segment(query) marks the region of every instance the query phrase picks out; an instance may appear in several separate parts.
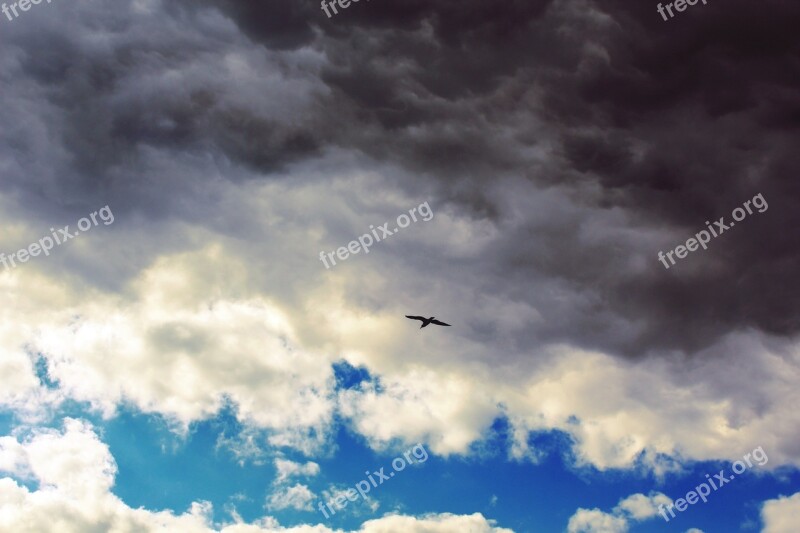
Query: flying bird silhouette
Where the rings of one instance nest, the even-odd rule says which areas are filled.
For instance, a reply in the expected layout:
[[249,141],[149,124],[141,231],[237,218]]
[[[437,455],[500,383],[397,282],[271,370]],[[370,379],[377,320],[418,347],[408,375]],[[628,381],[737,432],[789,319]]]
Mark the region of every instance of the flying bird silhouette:
[[419,320],[424,323],[420,326],[420,330],[430,324],[434,324],[442,326],[450,326],[452,325],[437,320],[433,317],[427,318],[419,316],[414,316],[406,315],[407,318],[414,320]]

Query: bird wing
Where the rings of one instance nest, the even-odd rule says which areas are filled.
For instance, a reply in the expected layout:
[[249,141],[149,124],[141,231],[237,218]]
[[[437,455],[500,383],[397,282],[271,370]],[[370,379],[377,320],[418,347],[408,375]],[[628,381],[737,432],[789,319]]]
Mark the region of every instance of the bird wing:
[[423,317],[419,316],[404,315],[407,317],[405,318],[407,318],[415,320],[426,321],[427,319]]
[[444,326],[452,326],[449,324],[445,323],[435,319],[431,321],[434,324]]

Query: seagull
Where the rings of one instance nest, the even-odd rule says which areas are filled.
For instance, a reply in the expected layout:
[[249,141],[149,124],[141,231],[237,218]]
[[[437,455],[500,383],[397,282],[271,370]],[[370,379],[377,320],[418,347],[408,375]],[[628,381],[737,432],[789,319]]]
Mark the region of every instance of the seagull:
[[442,326],[450,326],[452,325],[437,320],[433,317],[427,318],[419,316],[414,316],[406,315],[407,318],[415,320],[419,320],[423,322],[419,329],[426,327],[430,324],[434,324]]

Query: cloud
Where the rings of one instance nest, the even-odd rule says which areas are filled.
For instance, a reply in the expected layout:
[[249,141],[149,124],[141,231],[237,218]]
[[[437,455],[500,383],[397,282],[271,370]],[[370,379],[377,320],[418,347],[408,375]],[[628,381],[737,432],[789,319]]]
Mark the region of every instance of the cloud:
[[[385,380],[381,384],[382,393],[378,393],[374,386],[368,385],[362,389],[345,391],[340,394],[340,407],[342,414],[350,418],[358,432],[368,437],[375,448],[383,448],[395,438],[401,438],[407,443],[414,441],[428,441],[434,452],[443,455],[462,452],[473,442],[479,439],[482,431],[488,428],[497,412],[496,408],[489,395],[477,393],[470,379],[454,373],[442,376],[429,372],[412,372],[406,375]],[[442,423],[450,424],[449,430],[443,432]]]
[[512,530],[496,526],[494,521],[485,519],[479,512],[471,515],[456,515],[448,513],[434,514],[421,517],[416,517],[397,515],[392,515],[365,522],[360,530],[364,533],[390,533],[396,531],[407,531],[411,533],[456,533],[466,531],[477,533],[513,533]]
[[567,529],[569,533],[626,533],[628,529],[627,521],[623,518],[604,513],[597,509],[590,510],[586,509],[580,509],[570,518]]
[[314,511],[311,503],[317,496],[305,485],[299,483],[292,486],[282,487],[277,488],[274,493],[269,496],[265,507],[269,510],[274,510],[292,509],[306,511]]
[[52,429],[34,429],[28,437],[22,442],[11,436],[0,437],[0,470],[17,478],[37,481],[42,489],[55,488],[67,496],[78,499],[94,499],[110,490],[117,471],[117,467],[107,448],[97,437],[90,423],[77,419],[65,418],[63,432]]
[[309,477],[316,476],[320,471],[319,465],[317,463],[310,461],[304,464],[280,458],[275,458],[275,465],[277,472],[275,483],[281,483],[288,480],[292,477],[299,476]]
[[798,522],[800,524],[800,492],[788,497],[782,496],[778,498],[764,502],[761,508],[761,517],[763,524],[763,533],[790,533],[796,530]]
[[[663,455],[676,460],[734,458],[758,444],[770,451],[771,465],[800,464],[798,397],[797,246],[787,228],[798,227],[795,90],[781,69],[796,56],[798,36],[790,24],[799,7],[774,0],[706,7],[705,16],[667,27],[649,10],[614,0],[508,2],[364,3],[332,25],[313,7],[293,3],[185,2],[173,10],[158,2],[39,10],[0,34],[2,75],[14,80],[0,95],[0,123],[14,125],[0,133],[0,249],[10,252],[108,203],[116,223],[0,276],[5,306],[0,312],[0,404],[42,412],[68,398],[86,401],[110,417],[122,402],[169,417],[183,428],[232,400],[243,423],[266,430],[269,444],[320,454],[338,413],[375,448],[425,440],[438,455],[467,454],[499,415],[512,423],[512,456],[538,458],[527,442],[531,431],[558,430],[570,434],[578,463],[599,468],[664,467]],[[771,207],[671,271],[662,270],[654,254],[685,240],[712,217],[723,216],[760,191]],[[410,227],[371,252],[326,272],[316,256],[427,200],[436,214],[431,222]],[[336,394],[330,364],[342,358],[367,368],[384,385]],[[428,308],[456,327],[438,336],[411,334],[401,316]],[[695,53],[675,56],[675,42],[691,43]],[[55,387],[42,387],[37,371],[43,368]]]
[[[538,361],[525,367],[516,366],[501,379],[494,379],[492,369],[474,363],[470,373],[454,365],[438,364],[444,370],[437,373],[417,370],[399,371],[387,367],[387,376],[381,376],[380,389],[370,385],[340,393],[340,411],[351,419],[356,431],[369,437],[372,445],[381,449],[397,438],[406,442],[426,439],[435,453],[466,453],[468,445],[483,436],[495,416],[507,416],[512,425],[513,456],[537,458],[537,451],[529,449],[529,433],[557,429],[571,435],[577,463],[601,469],[645,467],[659,474],[679,469],[682,460],[738,459],[756,442],[784,456],[777,463],[798,461],[791,438],[799,422],[780,425],[797,418],[782,400],[797,393],[791,386],[792,376],[799,376],[795,349],[774,344],[770,339],[734,334],[709,350],[690,370],[682,367],[680,361],[648,360],[632,365],[603,353],[578,351],[564,346],[540,352]],[[382,363],[373,359],[369,366],[374,369]],[[466,344],[453,350],[464,354]]]
[[[21,441],[5,436],[0,444],[0,464],[12,477],[0,478],[0,528],[26,533],[51,529],[55,523],[64,531],[83,531],[93,529],[111,529],[113,524],[124,524],[129,528],[153,530],[159,525],[190,532],[199,531],[209,512],[208,504],[196,503],[185,515],[175,516],[167,512],[152,513],[142,510],[129,508],[110,492],[117,471],[115,462],[106,445],[101,442],[89,422],[66,418],[61,431],[50,429],[34,429],[29,437]],[[33,478],[40,487],[34,492],[16,482],[14,477]],[[16,467],[8,468],[8,455],[16,456]]]
[[266,508],[273,511],[289,509],[312,511],[313,507],[310,503],[318,497],[306,485],[299,483],[290,486],[288,483],[292,477],[312,477],[317,475],[320,470],[319,466],[316,462],[299,463],[276,457],[275,464],[277,475],[273,483],[275,487],[267,499]]
[[671,499],[661,493],[652,493],[648,496],[641,494],[635,494],[621,500],[609,514],[598,509],[578,509],[569,520],[567,529],[569,533],[626,533],[629,529],[631,522],[641,522],[655,517],[658,512],[658,506],[671,503]]
[[[573,436],[577,461],[602,469],[635,467],[639,463],[656,470],[666,468],[663,457],[693,459],[738,458],[757,443],[770,452],[770,467],[800,460],[795,438],[800,420],[787,401],[798,394],[792,382],[800,377],[800,360],[795,344],[753,332],[735,332],[700,353],[690,367],[679,359],[647,359],[634,364],[606,353],[580,350],[568,344],[521,347],[505,344],[507,363],[492,366],[493,351],[475,331],[431,338],[411,335],[399,317],[412,306],[435,308],[438,301],[453,301],[439,316],[454,317],[454,323],[483,325],[479,314],[465,309],[492,309],[492,313],[518,317],[527,307],[483,296],[478,307],[458,279],[441,283],[435,292],[416,301],[399,294],[397,304],[375,306],[370,295],[385,283],[363,260],[304,287],[291,288],[290,269],[272,272],[284,293],[251,288],[256,268],[247,262],[250,253],[222,234],[195,229],[169,227],[191,243],[186,251],[167,251],[117,290],[101,289],[77,280],[62,282],[34,266],[1,275],[9,304],[3,312],[2,349],[17,370],[0,377],[17,399],[7,400],[15,405],[44,406],[67,398],[88,401],[109,416],[125,400],[145,411],[163,414],[183,426],[214,414],[225,401],[233,401],[240,420],[265,431],[270,444],[315,453],[329,436],[336,411],[378,450],[398,439],[408,443],[427,442],[431,451],[440,455],[468,453],[472,444],[482,439],[497,416],[506,416],[512,424],[515,455],[537,457],[528,447],[528,433],[557,429]],[[331,364],[341,357],[370,369],[381,383],[335,393]],[[267,206],[267,217],[283,215],[268,198],[275,187],[253,187],[244,206]],[[415,269],[406,267],[397,275],[403,293],[414,293]],[[33,371],[38,357],[55,389],[43,387]],[[433,219],[447,224],[473,226],[446,213]],[[517,331],[512,321],[503,321],[508,337]],[[91,253],[94,242],[77,251]],[[383,246],[391,258],[392,241]],[[287,226],[286,239],[296,236]],[[402,212],[393,205],[386,212]]]
[[[95,293],[89,306],[70,299],[78,296],[66,288],[57,291],[65,305],[59,313],[35,308],[49,293],[36,285],[17,289],[35,303],[17,315],[30,326],[27,340],[12,330],[7,333],[8,346],[19,346],[46,358],[48,376],[58,384],[59,394],[90,403],[111,417],[118,404],[126,400],[146,412],[159,412],[186,427],[190,422],[214,415],[227,399],[233,402],[241,420],[269,430],[273,443],[309,451],[323,439],[334,406],[332,394],[333,375],[329,365],[296,347],[291,327],[283,313],[266,299],[229,299],[205,295],[202,287],[216,277],[214,270],[224,261],[228,270],[233,266],[216,246],[160,260],[130,285],[134,298],[126,301],[109,294]],[[36,278],[23,277],[35,284]]]
[[[327,489],[323,490],[321,500],[331,508],[335,513],[347,507],[347,513],[356,516],[362,516],[369,513],[375,514],[381,506],[380,501],[372,495],[361,496],[361,494],[355,494],[356,501],[352,501],[346,497],[348,492],[353,499],[354,488],[352,486],[340,485],[331,485]],[[336,505],[337,497],[343,506]]]
[[[177,515],[169,511],[152,511],[142,508],[132,509],[110,492],[116,473],[116,464],[107,447],[98,437],[92,425],[82,420],[65,418],[62,430],[33,428],[29,436],[21,440],[10,436],[0,438],[0,470],[11,476],[0,478],[0,529],[22,533],[34,533],[50,530],[57,524],[60,532],[75,533],[92,530],[183,531],[190,533],[275,533],[280,532],[303,533],[334,533],[334,530],[322,525],[306,525],[284,528],[274,518],[266,516],[250,524],[239,523],[212,526],[212,507],[208,502],[194,502],[185,513]],[[359,531],[363,533],[375,533],[401,530],[405,531],[454,533],[466,530],[489,533],[511,533],[509,529],[497,528],[479,514],[464,516],[444,514],[421,517],[389,516],[366,522]],[[293,508],[305,508],[309,490],[298,483],[275,502]],[[35,491],[20,484],[15,478],[34,480],[39,486]]]
[[672,503],[671,499],[665,495],[660,493],[656,493],[649,496],[642,494],[634,494],[620,501],[614,512],[624,515],[633,521],[643,521],[655,517],[658,513],[658,506]]
[[[780,228],[796,226],[798,191],[789,177],[800,165],[789,135],[795,101],[789,81],[763,72],[781,68],[798,39],[785,24],[798,8],[775,0],[755,6],[744,2],[709,8],[693,24],[665,25],[652,14],[617,1],[509,2],[499,9],[475,2],[414,3],[401,7],[363,4],[332,24],[314,7],[285,3],[245,7],[231,1],[182,3],[183,24],[172,24],[177,15],[159,5],[116,10],[78,7],[63,25],[64,10],[54,6],[3,34],[3,48],[48,50],[48,54],[12,54],[4,61],[3,70],[15,73],[15,83],[2,97],[0,121],[17,126],[1,140],[10,162],[3,190],[35,215],[76,214],[110,203],[121,220],[136,214],[157,221],[172,218],[199,223],[226,184],[286,181],[291,170],[302,168],[313,184],[314,173],[361,175],[382,165],[392,169],[391,181],[407,191],[420,191],[435,205],[503,230],[490,245],[492,261],[476,261],[466,272],[493,288],[494,295],[546,312],[546,320],[534,321],[519,339],[567,339],[584,347],[632,357],[703,349],[730,332],[751,329],[786,337],[798,332],[793,314],[800,287],[790,275],[794,245]],[[709,218],[726,214],[759,191],[777,204],[681,267],[661,272],[654,253],[683,241]],[[672,49],[676,39],[722,50],[721,54],[698,53],[677,62]],[[752,41],[734,38],[737,29],[751,33],[772,54],[748,55]],[[713,31],[721,16],[733,29],[730,34]],[[689,84],[688,72],[703,72],[703,80]],[[770,99],[754,99],[755,88],[770,92]],[[727,64],[748,57],[734,75]],[[132,45],[144,53],[125,56]],[[123,28],[109,36],[103,27]]]
[[[798,38],[784,22],[796,16],[798,8],[776,0],[755,6],[741,1],[704,9],[703,16],[678,25],[665,25],[650,11],[614,0],[511,2],[498,9],[477,2],[414,2],[403,7],[363,5],[330,22],[314,8],[239,7],[230,2],[212,2],[250,37],[277,52],[272,32],[254,29],[254,19],[269,27],[279,15],[296,32],[295,51],[310,47],[326,53],[319,70],[326,89],[317,115],[321,121],[342,125],[331,145],[393,163],[419,177],[408,188],[428,187],[440,201],[475,219],[487,219],[505,229],[492,253],[492,270],[479,262],[471,267],[491,276],[491,288],[509,298],[535,305],[544,299],[542,285],[552,289],[566,285],[571,297],[586,293],[601,312],[591,313],[592,306],[566,306],[563,318],[554,307],[544,307],[550,319],[530,328],[537,337],[568,337],[588,347],[633,357],[673,350],[696,352],[734,330],[754,329],[787,337],[798,332],[792,310],[800,293],[785,264],[796,260],[793,243],[779,228],[796,225],[798,190],[791,179],[800,164],[789,133],[797,104],[790,81],[767,74],[794,55]],[[656,263],[655,253],[684,241],[710,218],[724,215],[760,191],[768,198],[785,198],[786,209],[747,221],[749,226],[665,275]],[[545,220],[534,208],[520,217],[500,191],[506,187],[525,191],[518,200],[539,206],[548,193],[563,191],[572,201],[553,204]],[[675,41],[699,46],[703,53],[676,54]],[[766,86],[775,97],[764,101],[753,96]],[[727,65],[746,57],[735,73]],[[753,36],[753,41],[736,38],[740,32]],[[445,74],[436,69],[441,63],[450,66]],[[702,72],[702,79],[690,81],[693,72]],[[718,32],[721,19],[730,31]],[[754,41],[764,48],[753,54]]]

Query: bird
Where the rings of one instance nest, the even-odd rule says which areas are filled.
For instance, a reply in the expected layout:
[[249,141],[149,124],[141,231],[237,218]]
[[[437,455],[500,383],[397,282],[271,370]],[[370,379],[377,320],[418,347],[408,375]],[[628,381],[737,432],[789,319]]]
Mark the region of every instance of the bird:
[[419,320],[424,323],[420,326],[420,330],[430,324],[434,324],[442,326],[451,326],[451,325],[440,321],[435,319],[435,317],[425,318],[426,317],[406,315],[406,319],[407,318],[414,320]]

